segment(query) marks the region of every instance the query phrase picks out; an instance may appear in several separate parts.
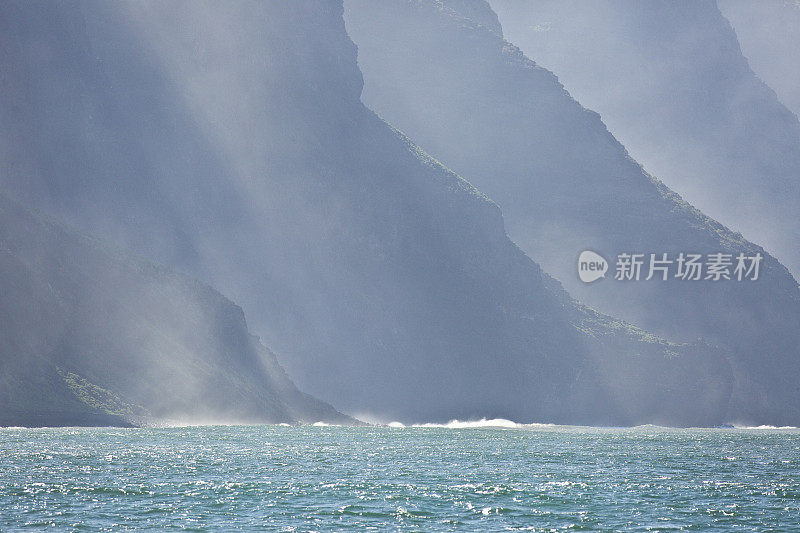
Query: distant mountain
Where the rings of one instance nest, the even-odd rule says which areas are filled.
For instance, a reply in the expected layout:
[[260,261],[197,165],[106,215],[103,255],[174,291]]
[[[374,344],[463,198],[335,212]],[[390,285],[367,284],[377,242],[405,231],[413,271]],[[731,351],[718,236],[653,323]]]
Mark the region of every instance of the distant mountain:
[[797,66],[796,52],[800,47],[800,2],[793,0],[758,2],[747,0],[717,0],[718,7],[734,28],[743,53],[754,72],[768,85],[775,90],[780,101],[786,105],[796,116],[800,116],[800,70]]
[[41,219],[0,195],[0,364],[0,426],[122,425],[159,423],[164,420],[191,422],[355,422],[330,406],[300,392],[288,378],[273,354],[248,332],[241,309],[204,284],[105,247],[98,242]]
[[[155,260],[193,273],[242,303],[252,326],[279,355],[297,385],[351,413],[407,422],[490,417],[565,423],[711,425],[741,419],[788,423],[798,416],[782,402],[790,395],[780,386],[774,394],[757,380],[750,390],[729,351],[701,342],[675,344],[577,304],[506,236],[499,207],[379,118],[361,103],[362,76],[356,65],[356,49],[345,32],[342,4],[325,0],[285,2],[5,2],[0,5],[3,45],[0,53],[3,186],[28,203]],[[479,5],[473,16],[489,14]]]
[[[513,45],[503,40],[485,13],[476,21],[468,18],[473,11],[461,11],[462,2],[393,0],[378,4],[365,0],[346,0],[346,28],[358,46],[358,61],[365,77],[364,102],[415,140],[421,147],[497,201],[503,211],[510,237],[580,300],[604,312],[621,317],[667,338],[687,340],[701,337],[732,349],[735,373],[733,411],[760,418],[789,415],[800,403],[794,382],[800,369],[800,293],[796,282],[782,265],[755,245],[701,213],[644,171],[628,154],[623,146],[607,131],[599,116],[574,101],[552,73],[538,66]],[[680,252],[695,253],[765,254],[760,279],[754,282],[685,281],[672,277],[667,281],[615,281],[614,260],[620,253],[667,253],[674,262]],[[611,263],[608,279],[589,284],[582,283],[577,276],[577,256],[586,249],[601,252]],[[485,9],[485,2],[474,0],[473,10]]]
[[[739,46],[738,37],[712,0],[603,0],[589,3],[576,0],[538,0],[534,1],[492,0],[507,38],[544,67],[553,71],[578,102],[600,113],[606,125],[642,166],[702,211],[763,246],[798,277],[800,271],[800,193],[800,121],[752,71]],[[789,58],[796,49],[787,41],[786,58],[796,73],[796,62]],[[780,2],[749,2],[766,11]]]

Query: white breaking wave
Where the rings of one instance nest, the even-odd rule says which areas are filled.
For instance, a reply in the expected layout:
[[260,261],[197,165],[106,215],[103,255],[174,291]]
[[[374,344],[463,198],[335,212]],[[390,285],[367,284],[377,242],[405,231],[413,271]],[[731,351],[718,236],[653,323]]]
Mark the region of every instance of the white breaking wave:
[[[431,423],[415,424],[411,427],[422,428],[447,428],[454,429],[477,428],[535,428],[554,427],[554,424],[540,424],[536,423],[530,424],[522,424],[509,420],[500,418],[492,419],[483,418],[479,420],[469,421],[452,420],[444,424]],[[401,426],[392,426],[396,428]]]
[[425,427],[448,428],[456,429],[471,428],[515,428],[520,427],[520,424],[506,419],[490,419],[482,418],[481,420],[473,421],[466,421],[452,420],[445,424],[428,423],[415,425],[412,427]]
[[788,430],[799,429],[795,426],[778,426],[768,425],[750,426],[734,425],[735,430],[736,429],[760,430],[771,429]]

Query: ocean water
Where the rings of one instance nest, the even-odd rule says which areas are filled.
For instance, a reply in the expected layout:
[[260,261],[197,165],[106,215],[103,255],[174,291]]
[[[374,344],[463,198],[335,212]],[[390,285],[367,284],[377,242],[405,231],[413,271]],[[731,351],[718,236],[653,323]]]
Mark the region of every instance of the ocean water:
[[67,530],[145,529],[317,531],[360,530],[461,531],[562,530],[707,531],[758,530],[800,531],[800,431],[791,429],[668,429],[652,427],[613,429],[506,425],[502,427],[374,427],[205,426],[150,429],[0,429],[0,530],[9,531],[28,526],[47,526]]

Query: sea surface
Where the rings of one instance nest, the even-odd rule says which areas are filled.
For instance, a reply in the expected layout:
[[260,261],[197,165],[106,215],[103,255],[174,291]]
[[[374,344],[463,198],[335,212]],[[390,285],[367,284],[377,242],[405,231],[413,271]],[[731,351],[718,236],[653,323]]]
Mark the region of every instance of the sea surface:
[[0,428],[0,532],[35,526],[77,531],[135,529],[317,531],[360,530],[466,531],[559,530],[708,531],[800,531],[800,431],[793,429],[671,429],[652,427],[612,429],[553,426],[521,426],[501,421],[496,423],[452,424],[448,427],[197,426],[150,429],[81,428],[45,429]]

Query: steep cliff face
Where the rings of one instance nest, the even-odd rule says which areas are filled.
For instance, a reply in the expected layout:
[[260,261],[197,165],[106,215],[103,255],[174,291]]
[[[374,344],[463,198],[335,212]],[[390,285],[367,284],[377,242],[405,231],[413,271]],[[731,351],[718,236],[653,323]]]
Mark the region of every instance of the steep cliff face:
[[732,376],[727,354],[705,344],[675,345],[575,304],[564,291],[506,237],[499,207],[362,106],[355,47],[345,33],[341,3],[308,0],[293,2],[159,2],[3,3],[4,37],[16,46],[3,48],[3,80],[4,174],[4,187],[42,209],[154,259],[190,271],[242,304],[255,330],[280,354],[289,374],[304,389],[352,413],[409,421],[500,416],[517,420],[607,424],[715,424],[729,419]]
[[741,51],[733,29],[712,0],[675,2],[612,0],[598,2],[558,1],[521,2],[498,0],[493,3],[503,22],[506,38],[521,48],[527,55],[554,72],[579,102],[600,113],[611,131],[646,169],[705,213],[765,247],[796,275],[800,274],[800,193],[796,185],[800,172],[800,122],[753,73]]
[[667,253],[674,260],[680,252],[755,254],[763,250],[700,213],[644,171],[607,130],[597,114],[582,108],[561,86],[554,75],[525,57],[518,49],[478,23],[469,24],[465,12],[456,12],[439,2],[398,0],[376,4],[363,0],[347,0],[346,26],[359,48],[359,64],[365,76],[364,102],[415,140],[419,145],[497,201],[502,208],[510,237],[564,284],[570,293],[598,309],[622,317],[652,331],[678,340],[703,337],[733,350],[737,384],[734,395],[737,410],[759,417],[790,412],[799,401],[790,377],[798,375],[800,299],[796,282],[779,262],[766,254],[761,277],[757,282],[689,282],[677,279],[644,281],[623,283],[610,279],[584,285],[576,274],[578,253],[588,249],[599,251],[612,263],[608,278],[614,277],[614,258],[621,253]]
[[718,0],[717,5],[722,13],[730,22],[734,29],[743,53],[752,69],[769,87],[774,89],[780,101],[788,107],[796,116],[800,116],[800,71],[797,67],[795,53],[800,46],[800,2],[752,2],[745,0]]
[[328,405],[299,392],[280,367],[274,355],[249,333],[241,310],[206,285],[107,248],[96,241],[37,218],[31,213],[0,195],[0,283],[4,289],[0,309],[0,425],[75,425],[151,423],[166,419],[195,422],[314,422],[320,420],[345,423],[349,420]]
[[502,37],[502,27],[496,14],[492,9],[488,2],[484,0],[440,0],[442,8],[450,10],[458,15],[462,16],[467,20],[478,24]]

